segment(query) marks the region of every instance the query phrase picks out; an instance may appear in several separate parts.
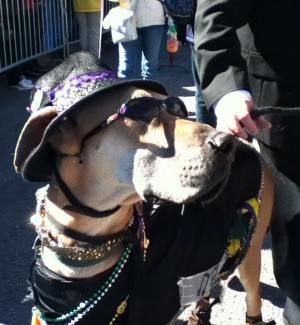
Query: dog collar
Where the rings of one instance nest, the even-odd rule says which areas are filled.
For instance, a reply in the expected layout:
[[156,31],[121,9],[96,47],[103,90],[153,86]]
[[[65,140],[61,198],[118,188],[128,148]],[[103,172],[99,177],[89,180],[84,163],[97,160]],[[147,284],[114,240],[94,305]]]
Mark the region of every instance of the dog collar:
[[[41,247],[46,247],[56,254],[57,258],[62,262],[70,266],[77,267],[81,267],[90,266],[99,263],[107,258],[123,245],[129,242],[134,242],[138,239],[143,250],[145,259],[149,241],[146,236],[145,225],[143,215],[143,208],[141,204],[135,204],[134,215],[122,231],[111,235],[101,236],[92,236],[84,234],[63,225],[47,212],[45,207],[48,185],[37,192],[37,204],[36,213],[32,218],[38,237],[33,248],[40,251]],[[59,233],[72,239],[76,242],[69,246],[64,245],[57,237],[53,237],[45,224],[45,217]]]
[[85,267],[97,264],[105,260],[119,249],[120,249],[124,242],[128,242],[129,240],[128,235],[131,231],[130,227],[125,231],[116,235],[116,237],[110,236],[112,238],[98,245],[86,243],[80,244],[76,241],[73,245],[69,246],[65,245],[59,239],[52,236],[45,224],[45,216],[41,215],[40,218],[40,223],[36,227],[36,231],[38,235],[38,239],[33,247],[38,250],[44,246],[53,252],[59,260],[67,265],[74,267]]

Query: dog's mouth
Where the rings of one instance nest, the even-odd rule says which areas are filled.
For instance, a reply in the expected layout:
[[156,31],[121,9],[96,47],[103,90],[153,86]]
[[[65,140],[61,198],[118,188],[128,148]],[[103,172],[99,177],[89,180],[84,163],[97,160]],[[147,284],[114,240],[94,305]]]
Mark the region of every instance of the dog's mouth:
[[206,187],[207,191],[201,191],[183,202],[184,204],[191,203],[197,200],[201,201],[201,203],[206,204],[208,204],[215,200],[223,191],[227,183],[229,175],[229,173],[227,173],[224,177],[208,188]]
[[227,182],[228,177],[225,177],[220,181],[211,189],[205,194],[201,196],[199,198],[202,203],[206,204],[210,203],[216,199],[220,194],[223,190]]
[[[184,199],[183,201],[177,201],[176,203],[179,204],[187,204],[195,202],[197,200],[204,204],[208,204],[215,200],[223,191],[227,183],[228,177],[228,175],[227,175],[206,191],[203,194],[203,191]],[[168,198],[168,199],[160,197],[152,193],[150,195],[149,193],[144,196],[145,201],[148,202],[155,202],[155,204],[162,204],[175,203],[172,199]]]

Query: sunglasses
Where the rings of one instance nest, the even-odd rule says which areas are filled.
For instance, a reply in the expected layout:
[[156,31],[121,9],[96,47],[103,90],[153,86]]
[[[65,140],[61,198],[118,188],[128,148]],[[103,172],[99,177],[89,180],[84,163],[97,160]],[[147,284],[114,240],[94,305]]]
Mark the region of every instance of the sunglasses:
[[120,117],[124,116],[134,120],[148,121],[156,117],[160,114],[161,110],[166,110],[170,114],[179,117],[184,118],[188,118],[188,112],[184,103],[180,98],[176,97],[169,97],[164,100],[159,100],[155,98],[149,97],[142,97],[136,98],[130,100],[119,108],[118,113]]
[[102,127],[109,124],[117,119],[121,117],[127,117],[133,120],[139,120],[148,122],[159,115],[161,110],[165,110],[170,114],[182,118],[188,118],[188,112],[186,107],[184,103],[180,98],[176,97],[169,97],[164,100],[159,100],[155,98],[149,97],[138,97],[130,100],[124,104],[118,109],[117,114],[110,117],[102,123]]
[[124,104],[118,109],[117,113],[111,116],[106,119],[95,128],[83,137],[82,146],[85,141],[100,130],[106,127],[118,119],[122,117],[127,117],[133,120],[139,120],[148,122],[159,115],[162,110],[166,110],[170,114],[177,117],[182,118],[188,118],[188,112],[186,107],[184,103],[180,98],[176,97],[169,97],[164,100],[159,100],[155,98],[149,97],[138,97],[130,100]]

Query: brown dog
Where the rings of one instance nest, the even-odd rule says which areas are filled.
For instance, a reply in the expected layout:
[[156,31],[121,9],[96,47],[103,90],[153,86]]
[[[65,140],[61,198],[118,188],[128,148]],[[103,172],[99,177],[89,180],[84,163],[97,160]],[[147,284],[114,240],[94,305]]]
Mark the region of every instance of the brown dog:
[[[247,294],[247,312],[249,324],[261,324],[260,273],[260,255],[263,239],[270,222],[274,193],[273,180],[269,169],[253,148],[229,135],[219,132],[208,126],[188,120],[185,105],[178,98],[168,98],[163,86],[155,82],[139,80],[119,81],[107,71],[102,71],[105,80],[109,77],[110,81],[96,91],[67,108],[45,107],[34,112],[25,125],[16,148],[15,167],[29,181],[49,181],[49,186],[39,191],[37,213],[32,220],[38,233],[37,258],[31,274],[35,306],[34,317],[43,324],[144,324],[165,324],[170,321],[179,308],[208,295],[212,286],[223,276],[227,276],[239,265],[241,280]],[[189,321],[206,325],[197,309]],[[195,285],[189,299],[186,295],[186,283]],[[195,281],[207,277],[207,285]],[[241,236],[236,235],[236,229],[245,229]]]

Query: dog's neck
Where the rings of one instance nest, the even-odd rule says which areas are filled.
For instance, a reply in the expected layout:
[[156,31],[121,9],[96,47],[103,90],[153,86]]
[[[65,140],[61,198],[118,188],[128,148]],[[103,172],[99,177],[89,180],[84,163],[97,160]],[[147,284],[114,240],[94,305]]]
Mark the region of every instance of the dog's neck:
[[[37,194],[38,207],[36,215],[32,219],[33,224],[35,225],[40,238],[42,238],[41,253],[43,261],[48,268],[60,275],[72,278],[84,278],[93,276],[102,272],[110,268],[117,263],[125,248],[122,239],[123,233],[131,224],[134,209],[133,205],[123,206],[111,216],[99,219],[93,218],[73,212],[65,211],[62,207],[62,203],[66,200],[63,196],[63,192],[55,191],[56,195],[51,194],[51,200],[47,197],[48,187]],[[67,229],[76,234],[82,234],[88,238],[109,238],[113,240],[107,240],[103,244],[94,246],[83,241],[81,237],[77,238],[71,238],[60,230]],[[73,247],[80,247],[87,248],[84,252],[82,258],[75,249],[75,258],[73,252]],[[120,238],[114,239],[114,234],[121,234]],[[96,249],[93,257],[93,250]]]

